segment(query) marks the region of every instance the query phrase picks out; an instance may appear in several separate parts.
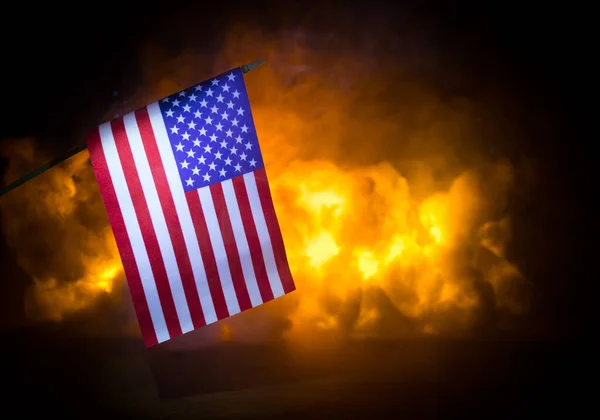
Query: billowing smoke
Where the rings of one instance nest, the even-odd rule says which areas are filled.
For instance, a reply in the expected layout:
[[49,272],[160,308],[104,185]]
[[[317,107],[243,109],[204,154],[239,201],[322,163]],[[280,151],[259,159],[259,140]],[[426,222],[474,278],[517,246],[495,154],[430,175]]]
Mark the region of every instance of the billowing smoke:
[[[119,287],[117,281],[122,273],[115,242],[109,227],[87,152],[84,152],[27,183],[2,199],[2,221],[7,243],[13,250],[17,263],[30,276],[32,283],[25,300],[25,309],[29,317],[59,321],[70,315],[93,304],[100,294],[109,294]],[[38,154],[34,139],[5,142],[5,153],[10,159],[5,179],[13,180],[24,173],[44,163],[49,158]]]
[[[511,219],[506,207],[516,178],[511,162],[489,154],[481,135],[477,105],[460,98],[442,97],[418,75],[418,70],[437,65],[430,55],[407,56],[405,67],[389,66],[372,51],[372,44],[362,47],[336,40],[318,43],[300,33],[283,33],[274,38],[241,28],[212,62],[190,51],[174,57],[158,53],[158,46],[149,46],[141,56],[144,81],[127,103],[135,108],[237,65],[265,58],[269,64],[245,76],[277,211],[298,290],[292,294],[209,328],[202,334],[229,339],[284,338],[308,340],[317,337],[402,337],[424,334],[461,334],[496,326],[507,318],[526,313],[529,299],[529,283],[505,254],[511,237]],[[32,282],[24,304],[30,317],[60,321],[102,305],[94,318],[111,319],[113,313],[128,314],[127,321],[108,323],[112,332],[136,331],[116,248],[86,152],[81,154],[15,191],[1,203],[2,220],[9,245]],[[36,155],[34,140],[15,141],[7,150],[11,164],[6,178],[11,180],[46,157]]]

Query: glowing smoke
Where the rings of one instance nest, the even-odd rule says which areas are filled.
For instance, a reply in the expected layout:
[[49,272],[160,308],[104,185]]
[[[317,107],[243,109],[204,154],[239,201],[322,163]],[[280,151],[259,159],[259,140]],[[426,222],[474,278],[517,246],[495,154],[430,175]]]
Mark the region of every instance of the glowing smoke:
[[[527,310],[528,284],[517,267],[506,259],[505,249],[511,237],[510,217],[505,208],[515,178],[510,162],[490,159],[481,153],[480,138],[474,134],[477,116],[472,105],[463,100],[443,101],[408,75],[401,77],[378,68],[376,60],[336,49],[314,52],[293,33],[275,41],[246,32],[230,39],[210,70],[194,53],[184,53],[165,64],[165,57],[150,53],[144,54],[143,68],[148,70],[143,86],[128,102],[138,107],[231,67],[265,57],[269,64],[245,77],[290,263],[298,288],[296,293],[219,324],[224,338],[265,337],[285,333],[288,338],[313,337],[318,330],[332,337],[343,335],[394,337],[426,333],[461,333],[479,326],[490,327],[505,315],[520,314]],[[14,192],[2,204],[2,219],[7,239],[20,265],[34,280],[25,302],[30,317],[58,320],[95,305],[99,298],[109,299],[117,309],[131,304],[119,298],[123,283],[120,263],[86,152]],[[8,148],[11,161],[7,179],[14,179],[27,166],[44,160],[34,154],[34,143],[25,139]]]
[[[25,304],[27,315],[33,318],[45,318],[58,321],[68,315],[93,304],[99,295],[108,294],[120,286],[114,282],[123,274],[112,233],[107,225],[94,175],[89,164],[87,152],[83,152],[66,163],[45,173],[35,180],[22,185],[2,202],[2,223],[8,244],[13,249],[18,263],[30,276],[33,283],[27,294]],[[44,162],[47,157],[36,155],[36,144],[30,139],[7,142],[6,152],[12,157],[5,178],[14,179]]]

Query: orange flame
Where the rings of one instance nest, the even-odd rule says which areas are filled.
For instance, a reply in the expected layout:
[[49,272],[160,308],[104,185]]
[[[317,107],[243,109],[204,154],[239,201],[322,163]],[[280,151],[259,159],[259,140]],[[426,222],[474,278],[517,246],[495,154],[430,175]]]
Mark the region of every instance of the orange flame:
[[[264,56],[271,64],[249,74],[246,79],[261,145],[297,291],[258,310],[291,320],[288,338],[307,337],[306,332],[324,331],[330,333],[395,336],[410,333],[438,333],[459,331],[472,325],[489,300],[484,299],[483,289],[493,293],[493,309],[518,314],[526,310],[525,279],[503,253],[510,236],[510,223],[503,204],[514,179],[510,164],[479,159],[476,167],[462,164],[450,150],[458,145],[468,148],[468,142],[449,136],[449,127],[469,124],[469,116],[446,106],[408,80],[399,85],[410,93],[398,97],[392,108],[374,98],[371,92],[385,90],[392,82],[372,69],[368,84],[354,79],[354,90],[345,92],[322,71],[346,75],[355,72],[352,57],[319,54],[291,40],[249,43],[246,36],[231,41],[216,62],[219,70]],[[26,304],[47,318],[58,320],[94,303],[100,295],[113,293],[120,288],[121,266],[85,152],[16,192],[1,205],[6,234],[18,256],[19,263],[35,279]],[[41,272],[30,243],[44,243],[53,256],[68,255],[86,268],[81,276],[67,281],[68,264],[60,270]],[[140,105],[198,81],[198,74],[192,80],[182,71],[181,79],[165,80],[159,75],[147,74],[147,88],[138,100]],[[62,223],[66,238],[55,250],[42,229],[38,238],[23,237],[21,229],[28,224]],[[20,142],[11,155],[14,164],[8,176],[15,176],[21,163],[33,161],[32,142]],[[197,57],[185,53],[170,64],[174,71],[191,65],[202,69]],[[235,322],[223,326],[222,339],[236,338]],[[298,62],[318,70],[299,75]],[[144,67],[159,69],[150,54]],[[423,128],[410,129],[411,120]],[[388,110],[401,109],[390,118]],[[95,223],[81,222],[93,216]],[[294,85],[288,80],[291,76],[298,79]],[[270,47],[247,48],[258,44]],[[253,310],[239,317],[252,316]]]

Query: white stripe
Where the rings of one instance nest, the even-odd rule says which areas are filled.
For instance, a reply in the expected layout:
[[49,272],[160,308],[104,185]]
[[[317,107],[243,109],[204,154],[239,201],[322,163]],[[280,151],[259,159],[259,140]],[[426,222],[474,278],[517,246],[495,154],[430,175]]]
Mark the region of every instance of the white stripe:
[[194,227],[175,159],[158,103],[156,102],[147,106],[148,113],[159,151],[169,187],[172,195],[184,238],[201,304],[205,320],[207,324],[218,321],[209,288],[202,258]]
[[284,295],[283,287],[278,272],[271,241],[260,199],[255,179],[254,172],[250,172],[243,175],[244,182],[246,187],[252,214],[254,220],[262,251],[268,277],[274,297],[276,298]]
[[206,222],[210,239],[214,253],[221,284],[229,314],[232,315],[239,313],[240,309],[229,268],[229,264],[213,201],[209,186],[197,189]]
[[228,212],[238,252],[245,281],[252,306],[253,307],[257,306],[263,303],[260,293],[252,262],[250,251],[235,192],[231,178],[221,183]]
[[128,187],[125,178],[120,160],[117,151],[113,134],[109,123],[103,123],[99,128],[101,143],[108,169],[125,225],[141,280],[143,289],[158,342],[164,342],[170,338],[162,309],[149,259]]
[[134,113],[130,113],[122,117],[141,185],[144,194],[163,260],[168,278],[172,295],[183,334],[194,329],[178,266],[170,236],[156,187],[148,161]]

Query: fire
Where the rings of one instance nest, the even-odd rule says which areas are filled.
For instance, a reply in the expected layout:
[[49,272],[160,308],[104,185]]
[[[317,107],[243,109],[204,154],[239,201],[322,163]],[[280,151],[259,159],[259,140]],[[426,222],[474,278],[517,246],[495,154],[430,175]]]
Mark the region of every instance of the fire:
[[326,262],[339,253],[339,249],[332,235],[327,232],[320,232],[317,236],[308,239],[306,246],[304,248],[304,253],[308,258],[308,263],[313,267],[318,269],[323,266]]
[[[280,218],[292,269],[299,284],[298,298],[299,310],[290,315],[294,325],[303,326],[309,324],[325,330],[338,329],[347,308],[356,299],[357,291],[361,293],[360,310],[353,322],[354,333],[368,334],[378,328],[378,323],[386,322],[379,302],[369,299],[369,292],[382,289],[398,312],[405,316],[422,321],[419,332],[431,332],[436,330],[427,319],[445,311],[461,312],[466,316],[477,311],[482,304],[472,281],[473,274],[463,272],[456,267],[457,251],[463,247],[472,247],[480,252],[490,247],[489,238],[478,243],[469,237],[478,227],[478,214],[484,205],[480,186],[473,175],[466,172],[455,178],[446,191],[435,191],[421,200],[412,196],[408,181],[389,163],[343,169],[331,162],[297,161],[271,180],[279,214],[291,216]],[[497,293],[499,284],[495,282],[497,267],[504,266],[519,271],[498,254],[499,261],[481,273]],[[365,182],[371,186],[370,191],[364,191]],[[474,262],[466,261],[471,268],[476,269]]]
[[[273,65],[250,73],[246,79],[274,200],[298,291],[221,325],[222,340],[236,339],[236,319],[253,316],[254,311],[267,311],[271,319],[288,318],[290,327],[285,333],[289,339],[314,337],[316,331],[357,336],[450,333],[470,328],[485,309],[516,315],[527,309],[527,283],[516,265],[507,260],[504,252],[510,237],[510,219],[504,204],[514,179],[512,168],[506,161],[478,158],[475,164],[462,163],[449,149],[463,140],[449,137],[447,127],[468,123],[469,118],[435,101],[430,93],[415,91],[414,86],[402,85],[420,99],[401,108],[402,96],[396,98],[396,106],[405,110],[387,118],[391,108],[369,94],[393,82],[371,75],[370,84],[360,83],[361,69],[353,68],[352,59],[313,52],[296,42],[256,43],[271,46],[248,51],[248,38],[232,39],[217,61],[219,70],[263,56]],[[34,280],[26,303],[45,318],[58,320],[93,305],[101,295],[116,295],[123,285],[121,264],[86,154],[82,154],[20,189],[2,202],[2,216],[7,237],[21,265]],[[192,84],[200,78],[168,80],[149,73],[140,105]],[[32,142],[20,142],[13,150],[9,177],[15,177],[24,162],[32,164],[34,157]],[[348,92],[318,71],[298,76],[298,60],[307,68],[324,69],[349,77],[354,89]],[[46,269],[35,257],[39,245],[52,255],[53,261]],[[179,63],[195,63],[199,58],[185,55],[173,61],[172,69],[185,68]],[[428,127],[422,131],[411,131],[407,123],[411,118]],[[22,231],[33,227],[40,230],[36,238],[27,237]],[[149,56],[144,68],[158,68]],[[61,230],[49,228],[48,224],[59,224]],[[419,111],[437,109],[424,116]]]
[[370,278],[377,274],[379,266],[379,262],[374,258],[373,254],[369,251],[363,251],[358,253],[358,257],[357,262],[358,268],[362,275],[365,280]]

